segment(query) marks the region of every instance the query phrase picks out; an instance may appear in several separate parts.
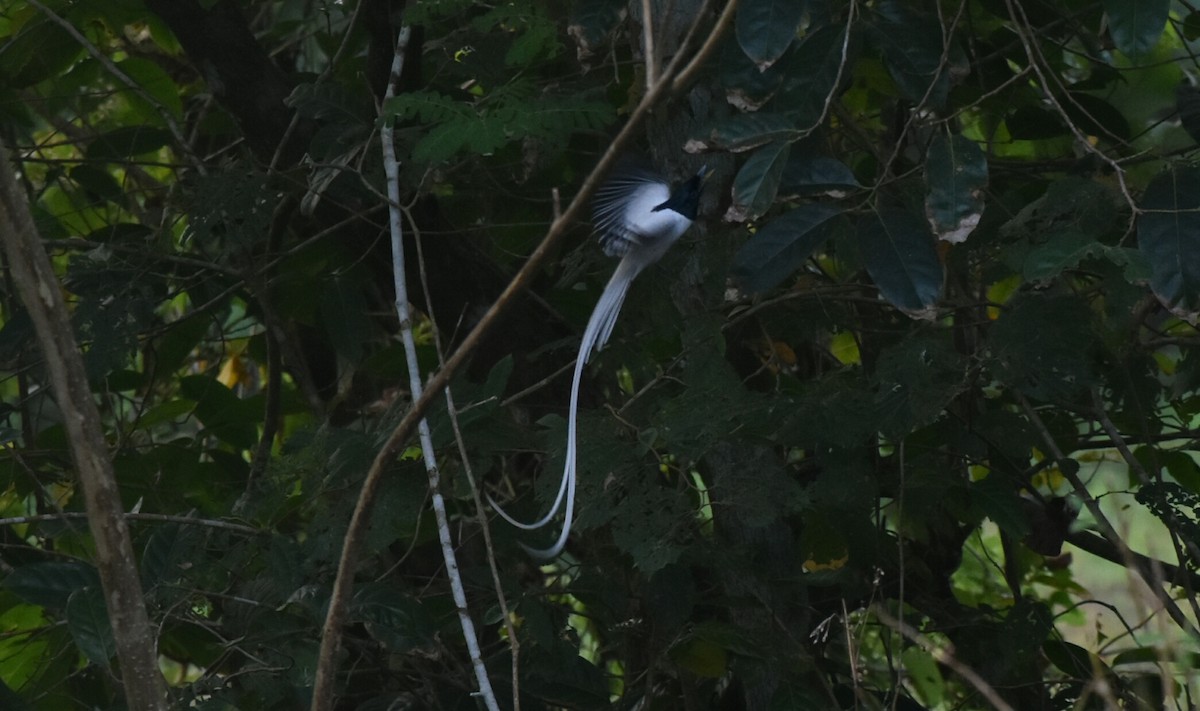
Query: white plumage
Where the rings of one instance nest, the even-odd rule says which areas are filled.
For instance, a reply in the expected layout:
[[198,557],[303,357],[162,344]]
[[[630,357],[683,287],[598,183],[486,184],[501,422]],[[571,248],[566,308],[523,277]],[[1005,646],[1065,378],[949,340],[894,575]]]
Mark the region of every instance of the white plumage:
[[579,386],[583,370],[593,351],[601,349],[610,337],[632,281],[641,271],[661,258],[675,241],[690,227],[696,215],[701,188],[708,173],[706,167],[673,192],[667,182],[649,170],[639,167],[624,167],[598,189],[593,204],[593,222],[602,248],[608,256],[620,256],[621,260],[602,293],[584,331],[574,370],[568,416],[568,434],[565,467],[557,495],[549,511],[537,521],[525,523],[515,520],[493,501],[492,505],[506,521],[524,530],[540,529],[550,522],[565,502],[563,527],[556,541],[549,548],[539,549],[524,546],[531,555],[544,559],[556,558],[565,546],[574,517],[576,482],[576,428]]

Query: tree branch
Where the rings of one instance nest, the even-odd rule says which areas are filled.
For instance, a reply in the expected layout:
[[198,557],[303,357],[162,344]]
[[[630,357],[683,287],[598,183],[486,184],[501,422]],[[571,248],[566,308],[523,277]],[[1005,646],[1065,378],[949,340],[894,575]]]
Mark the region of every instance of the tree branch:
[[166,709],[166,685],[157,663],[157,642],[144,605],[137,566],[100,418],[73,334],[57,276],[41,244],[25,198],[12,171],[6,148],[0,143],[0,235],[13,278],[32,321],[44,358],[50,385],[63,416],[63,423],[85,500],[88,521],[96,549],[96,561],[115,640],[128,707],[137,711]]

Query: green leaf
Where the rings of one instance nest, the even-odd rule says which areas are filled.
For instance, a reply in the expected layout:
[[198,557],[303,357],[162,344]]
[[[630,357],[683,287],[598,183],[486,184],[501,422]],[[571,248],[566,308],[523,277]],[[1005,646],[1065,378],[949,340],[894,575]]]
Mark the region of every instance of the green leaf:
[[692,139],[689,143],[689,149],[701,150],[706,149],[723,149],[735,152],[742,152],[778,140],[785,140],[799,136],[799,128],[794,117],[786,114],[768,113],[741,114],[721,121],[712,126],[705,137]]
[[1137,217],[1138,248],[1149,262],[1152,271],[1150,285],[1158,299],[1174,313],[1194,323],[1200,319],[1200,168],[1187,166],[1168,169],[1151,181],[1144,194],[1141,207],[1145,211]]
[[926,214],[935,233],[939,239],[952,243],[963,242],[979,223],[984,207],[984,193],[988,180],[987,158],[976,142],[961,135],[948,136],[939,133],[930,144],[926,164],[926,179],[928,190],[925,202]]
[[1144,256],[1138,251],[1122,247],[1111,247],[1100,243],[1081,233],[1067,230],[1055,235],[1047,242],[1032,249],[1026,257],[1022,270],[1025,279],[1032,282],[1047,282],[1055,278],[1065,270],[1075,268],[1084,260],[1102,258],[1124,268],[1124,276],[1131,283],[1144,282],[1150,278],[1150,267]]
[[1113,40],[1119,50],[1131,58],[1137,58],[1151,51],[1156,45],[1165,28],[1170,8],[1170,0],[1104,0],[1104,6],[1108,17],[1109,27]]
[[841,161],[829,157],[817,155],[796,155],[798,151],[794,149],[781,177],[780,184],[781,193],[789,195],[827,194],[836,197],[841,197],[846,193],[861,187],[851,169]]
[[951,73],[966,72],[968,65],[961,48],[953,37],[944,37],[941,25],[936,17],[913,10],[911,4],[897,0],[886,0],[876,5],[876,21],[872,26],[875,38],[881,45],[886,66],[901,94],[908,100],[939,108],[945,104],[949,93]]
[[66,29],[49,20],[34,20],[22,27],[17,36],[6,43],[0,53],[0,80],[5,86],[16,89],[23,89],[65,72],[79,57],[84,51],[82,46]]
[[105,200],[120,205],[125,201],[125,193],[115,178],[107,171],[95,165],[83,164],[71,168],[67,175],[88,193],[88,197],[92,199]]
[[783,81],[784,73],[779,63],[762,72],[747,56],[735,40],[727,40],[723,48],[718,63],[721,84],[725,91],[726,100],[733,106],[743,112],[756,112],[773,97]]
[[1111,103],[1093,95],[1078,91],[1072,91],[1069,95],[1069,101],[1065,102],[1065,110],[1072,123],[1087,135],[1104,137],[1121,142],[1129,141],[1132,137],[1132,130],[1128,121],[1122,113]]
[[149,100],[140,93],[130,90],[124,92],[123,96],[134,108],[143,125],[163,126],[165,122],[160,107],[176,120],[181,119],[183,110],[180,89],[168,73],[153,61],[136,57],[129,57],[117,63],[118,68],[137,83]]
[[67,626],[80,651],[93,663],[108,668],[110,659],[116,655],[116,644],[111,624],[106,610],[104,592],[99,586],[91,586],[77,590],[71,595],[66,606]]
[[123,162],[129,159],[158,151],[171,141],[171,135],[164,129],[142,126],[134,126],[115,129],[96,137],[87,147],[85,155],[88,160],[106,162]]
[[1030,533],[1031,529],[1029,518],[1026,514],[1019,495],[1012,485],[1004,481],[1002,475],[996,471],[992,471],[985,478],[968,484],[972,503],[981,513],[989,518],[1003,531],[1019,541]]
[[749,241],[740,248],[735,257],[733,271],[747,290],[757,292],[769,290],[783,281],[804,263],[812,253],[829,239],[835,226],[840,223],[841,210],[834,206],[818,203],[809,203],[795,209],[759,228]]
[[854,69],[855,53],[854,34],[847,37],[844,25],[838,24],[821,27],[812,32],[779,63],[785,79],[776,101],[776,109],[793,115],[797,130],[806,133],[817,128],[825,113],[827,105],[833,103],[839,89],[846,85]]
[[1095,678],[1097,672],[1105,669],[1104,663],[1095,655],[1075,644],[1063,641],[1050,639],[1042,643],[1042,650],[1046,657],[1052,664],[1069,678],[1084,680],[1089,680]]
[[929,653],[920,647],[912,646],[904,650],[901,655],[905,677],[916,693],[925,704],[930,707],[935,707],[941,704],[945,691],[945,682],[940,672],[938,664]]
[[780,179],[789,155],[790,144],[783,141],[777,141],[763,147],[754,153],[743,165],[734,180],[733,189],[733,203],[726,215],[726,220],[738,222],[755,219],[767,211],[774,201],[778,190]]
[[857,233],[859,248],[868,272],[887,301],[913,318],[932,319],[936,317],[936,304],[940,296],[944,277],[944,271],[927,224],[908,211],[894,208],[883,208],[860,223]]
[[737,41],[745,53],[761,70],[765,70],[779,59],[795,39],[806,10],[807,3],[803,0],[744,0],[737,9],[735,24]]
[[196,403],[194,414],[214,436],[241,449],[251,449],[257,442],[256,425],[261,414],[252,404],[242,400],[231,390],[214,378],[203,376],[189,376],[179,380],[180,394]]
[[99,576],[95,568],[87,564],[74,562],[39,562],[20,566],[3,580],[3,586],[28,602],[50,608],[61,608],[65,607],[71,594],[75,591],[89,586],[99,588],[100,584]]

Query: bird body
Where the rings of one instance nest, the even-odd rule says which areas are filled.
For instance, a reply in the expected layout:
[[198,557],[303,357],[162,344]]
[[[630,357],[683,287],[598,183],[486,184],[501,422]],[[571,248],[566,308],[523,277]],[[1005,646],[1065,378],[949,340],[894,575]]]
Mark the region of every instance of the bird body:
[[564,471],[556,498],[547,514],[533,523],[522,523],[511,517],[492,500],[492,505],[503,518],[513,525],[525,530],[535,530],[544,527],[565,504],[563,528],[555,543],[544,549],[525,548],[533,556],[544,559],[556,558],[565,546],[574,516],[576,482],[576,429],[579,386],[583,370],[592,352],[601,349],[609,339],[633,280],[643,270],[660,259],[691,225],[696,216],[700,194],[708,172],[706,166],[674,191],[665,180],[645,168],[628,165],[620,169],[597,191],[593,205],[593,222],[602,248],[607,255],[621,258],[592,312],[582,338],[573,374],[568,417],[568,435]]

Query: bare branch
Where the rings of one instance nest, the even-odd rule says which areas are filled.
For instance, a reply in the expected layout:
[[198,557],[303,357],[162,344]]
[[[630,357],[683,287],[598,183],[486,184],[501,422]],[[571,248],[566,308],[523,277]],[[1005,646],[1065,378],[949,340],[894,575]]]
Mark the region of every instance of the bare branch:
[[56,275],[40,241],[25,198],[12,171],[6,148],[0,145],[0,236],[15,284],[34,325],[55,399],[61,410],[73,460],[84,496],[88,522],[96,548],[96,561],[119,658],[127,704],[134,711],[166,709],[166,687],[157,662],[157,642],[145,608],[138,570],[120,497],[99,416]]

